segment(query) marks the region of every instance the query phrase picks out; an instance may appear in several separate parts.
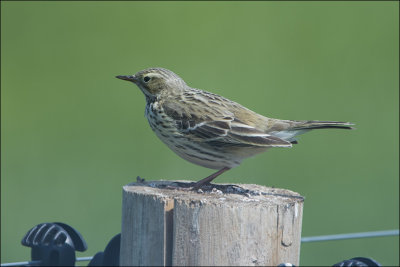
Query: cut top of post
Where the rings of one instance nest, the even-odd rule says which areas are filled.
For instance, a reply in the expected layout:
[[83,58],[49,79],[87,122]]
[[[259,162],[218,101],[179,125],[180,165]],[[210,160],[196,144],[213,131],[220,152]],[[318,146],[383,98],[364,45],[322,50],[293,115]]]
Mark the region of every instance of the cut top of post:
[[187,190],[193,182],[187,181],[161,181],[135,182],[124,186],[124,190],[138,193],[153,194],[171,199],[189,199],[195,201],[233,202],[237,204],[241,202],[245,205],[253,202],[257,202],[282,205],[283,204],[289,204],[300,203],[304,201],[304,197],[297,193],[290,190],[284,189],[267,187],[253,184],[213,184],[205,185],[197,191]]

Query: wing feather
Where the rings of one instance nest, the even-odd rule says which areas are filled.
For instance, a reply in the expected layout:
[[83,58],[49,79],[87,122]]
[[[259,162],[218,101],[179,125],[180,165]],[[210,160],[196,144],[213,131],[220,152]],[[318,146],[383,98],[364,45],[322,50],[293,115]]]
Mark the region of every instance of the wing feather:
[[[189,127],[185,132],[201,138],[205,138],[205,142],[221,142],[226,143],[225,147],[231,145],[236,146],[240,145],[245,146],[279,147],[292,147],[291,143],[277,137],[262,132],[251,126],[243,124],[233,124],[232,121],[222,120],[217,121],[201,122],[193,127]],[[223,146],[223,144],[219,144],[219,146]]]
[[241,146],[276,147],[292,147],[291,143],[280,138],[266,133],[235,118],[234,114],[225,109],[216,109],[220,113],[213,112],[213,117],[209,116],[209,112],[205,111],[195,114],[203,114],[195,116],[194,112],[190,112],[191,107],[189,106],[182,107],[182,106],[173,105],[170,103],[164,103],[163,107],[165,112],[174,120],[175,120],[178,131],[197,142],[204,142],[221,147],[234,146]]

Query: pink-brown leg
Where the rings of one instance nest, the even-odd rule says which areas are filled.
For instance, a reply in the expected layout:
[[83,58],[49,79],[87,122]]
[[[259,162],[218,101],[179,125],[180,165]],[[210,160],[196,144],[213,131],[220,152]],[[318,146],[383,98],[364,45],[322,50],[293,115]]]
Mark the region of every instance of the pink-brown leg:
[[197,182],[196,183],[193,187],[192,189],[194,190],[198,190],[200,188],[205,184],[207,184],[209,183],[217,177],[223,173],[231,169],[227,167],[225,167],[220,170],[201,180]]

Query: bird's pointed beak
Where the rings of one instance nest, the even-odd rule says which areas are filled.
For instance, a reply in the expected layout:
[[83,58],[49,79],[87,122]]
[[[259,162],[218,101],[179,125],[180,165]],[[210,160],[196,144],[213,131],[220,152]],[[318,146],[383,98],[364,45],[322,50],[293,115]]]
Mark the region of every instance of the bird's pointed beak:
[[136,75],[119,75],[115,77],[122,80],[130,81],[134,83],[137,83],[138,81],[138,79],[134,76]]

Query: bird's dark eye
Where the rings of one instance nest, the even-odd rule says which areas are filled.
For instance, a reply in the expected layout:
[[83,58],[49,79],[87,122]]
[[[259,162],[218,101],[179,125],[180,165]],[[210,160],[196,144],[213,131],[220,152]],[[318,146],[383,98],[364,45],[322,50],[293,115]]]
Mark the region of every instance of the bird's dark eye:
[[147,83],[148,82],[149,82],[151,78],[149,76],[145,76],[143,79],[143,81]]

